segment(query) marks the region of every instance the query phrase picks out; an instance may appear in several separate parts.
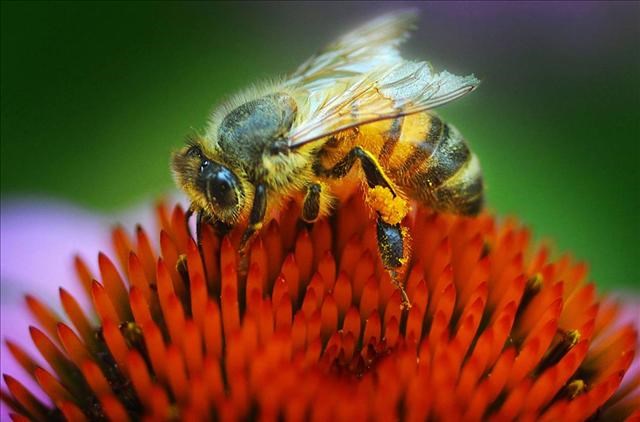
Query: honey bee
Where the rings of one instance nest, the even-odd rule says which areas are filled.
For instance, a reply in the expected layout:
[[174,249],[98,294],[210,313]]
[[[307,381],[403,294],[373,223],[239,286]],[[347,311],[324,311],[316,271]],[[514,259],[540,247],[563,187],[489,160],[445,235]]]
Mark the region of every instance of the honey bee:
[[330,214],[340,192],[348,180],[358,180],[364,188],[366,201],[376,219],[379,254],[395,285],[401,290],[404,307],[411,306],[397,275],[407,260],[408,233],[401,223],[410,210],[409,200],[414,200],[439,211],[468,215],[476,215],[483,205],[483,182],[479,163],[460,133],[430,111],[473,91],[480,83],[473,75],[462,77],[443,71],[437,74],[427,62],[404,60],[397,49],[417,20],[413,12],[396,12],[379,17],[345,35],[310,58],[285,79],[243,92],[217,108],[204,135],[191,137],[185,147],[173,154],[171,162],[175,180],[191,199],[190,211],[197,213],[199,224],[207,220],[220,230],[242,225],[245,229],[241,244],[242,249],[260,228],[267,217],[277,212],[286,201],[293,200],[300,204],[301,218],[309,224]]

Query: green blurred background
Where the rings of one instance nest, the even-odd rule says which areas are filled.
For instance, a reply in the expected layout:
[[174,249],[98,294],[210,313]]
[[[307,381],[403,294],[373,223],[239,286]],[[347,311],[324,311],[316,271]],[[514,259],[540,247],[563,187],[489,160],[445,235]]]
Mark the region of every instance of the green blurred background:
[[[325,43],[356,24],[385,11],[408,5],[395,3],[34,3],[2,2],[1,23],[1,200],[27,196],[60,198],[100,212],[117,211],[174,188],[168,169],[169,151],[180,146],[186,133],[203,127],[214,104],[226,95],[256,80],[286,73]],[[603,288],[629,288],[640,292],[640,171],[640,3],[540,3],[455,3],[411,4],[422,11],[419,28],[404,50],[409,58],[429,58],[437,67],[464,74],[473,72],[483,80],[481,88],[465,99],[440,109],[440,113],[462,130],[481,159],[486,176],[489,207],[502,215],[514,214],[533,228],[537,238],[553,238],[558,250],[568,250],[590,263],[593,277]]]

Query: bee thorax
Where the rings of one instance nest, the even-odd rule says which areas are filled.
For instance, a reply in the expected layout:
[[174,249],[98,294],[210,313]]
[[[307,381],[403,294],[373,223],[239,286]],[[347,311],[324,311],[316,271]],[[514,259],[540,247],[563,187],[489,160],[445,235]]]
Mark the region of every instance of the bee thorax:
[[275,155],[285,154],[289,149],[285,138],[294,121],[297,109],[295,101],[289,95],[282,93],[274,93],[245,103],[228,113],[222,121],[218,129],[218,144],[223,152],[241,163],[248,169],[254,169],[260,162],[264,153]]

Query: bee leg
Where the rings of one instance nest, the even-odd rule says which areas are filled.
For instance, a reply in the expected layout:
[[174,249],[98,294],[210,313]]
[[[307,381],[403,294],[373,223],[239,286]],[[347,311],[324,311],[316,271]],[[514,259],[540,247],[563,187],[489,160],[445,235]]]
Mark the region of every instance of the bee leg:
[[197,244],[200,245],[202,230],[203,218],[204,218],[202,213],[201,211],[197,213],[196,220],[196,236]]
[[[197,243],[200,248],[202,240],[202,228],[204,224],[208,224],[209,226],[213,227],[215,234],[219,237],[223,237],[230,232],[233,228],[233,226],[222,222],[218,220],[213,220],[203,211],[201,210],[197,212],[196,227],[196,235]],[[187,231],[190,235],[189,220],[195,211],[196,210],[189,209],[186,213],[185,218],[185,222],[187,226]]]
[[196,222],[196,239],[198,248],[202,256],[202,234],[203,224],[206,224],[205,219],[206,218],[201,210],[197,215]]
[[320,213],[320,207],[322,187],[320,183],[315,182],[308,185],[306,194],[303,202],[302,211],[302,218],[305,222],[309,223],[313,223],[317,220]]
[[346,176],[357,159],[360,161],[369,189],[367,193],[367,203],[377,212],[377,240],[379,252],[385,269],[390,273],[394,286],[400,290],[402,297],[402,306],[406,309],[411,307],[409,299],[400,280],[398,272],[406,261],[405,254],[405,238],[404,231],[401,225],[401,221],[409,211],[409,207],[405,200],[397,194],[390,181],[384,173],[383,169],[371,153],[358,146],[354,148],[339,162],[332,168],[323,172],[327,177],[340,178]]
[[[196,241],[198,250],[201,257],[204,257],[204,252],[202,244],[202,240],[203,226],[205,224],[210,224],[210,219],[205,215],[203,211],[198,211],[196,221]],[[203,267],[204,271],[205,279],[208,279],[206,267]]]
[[[217,220],[212,221],[212,220],[208,218],[208,223],[213,227],[216,234],[219,238],[221,238],[228,234],[233,228],[233,226],[225,223],[221,221]],[[204,218],[203,221],[204,223]]]
[[266,187],[262,184],[258,184],[255,188],[254,200],[249,218],[249,224],[243,235],[240,245],[240,251],[244,252],[249,241],[257,231],[261,229],[266,212],[267,198]]
[[380,165],[371,153],[359,146],[356,146],[337,163],[330,169],[320,169],[320,172],[325,176],[338,179],[346,176],[349,172],[355,163],[356,159],[360,160],[368,186],[371,188],[378,186],[388,189],[395,197],[396,193]]
[[402,307],[405,309],[411,309],[411,304],[409,298],[400,280],[398,270],[403,266],[405,261],[404,256],[404,242],[405,238],[402,227],[399,223],[392,225],[384,221],[378,212],[377,225],[377,240],[379,252],[384,266],[389,272],[393,285],[400,291],[402,299]]

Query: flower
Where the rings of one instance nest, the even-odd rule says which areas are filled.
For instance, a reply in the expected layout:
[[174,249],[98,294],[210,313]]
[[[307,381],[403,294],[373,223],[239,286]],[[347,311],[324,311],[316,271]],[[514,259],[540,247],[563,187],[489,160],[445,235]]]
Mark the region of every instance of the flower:
[[490,416],[496,419],[582,420],[597,414],[605,419],[629,417],[640,403],[640,372],[626,375],[638,345],[637,331],[632,324],[622,324],[619,304],[597,296],[593,285],[585,282],[587,267],[565,256],[551,263],[547,247],[530,250],[530,233],[513,219],[499,223],[488,213],[473,219],[435,213],[420,207],[406,219],[414,248],[404,282],[413,307],[403,312],[399,290],[395,290],[377,255],[376,230],[360,197],[354,196],[337,209],[335,215],[310,227],[297,220],[300,211],[292,204],[254,240],[246,257],[238,254],[239,230],[220,240],[210,226],[203,226],[199,242],[190,235],[182,208],[156,207],[160,227],[159,248],[140,225],[131,237],[122,227],[113,230],[114,259],[99,254],[99,277],[95,278],[86,262],[76,257],[75,270],[92,308],[88,314],[70,292],[60,287],[60,297],[65,319],[36,297],[27,295],[27,306],[39,324],[28,329],[45,366],[12,339],[6,342],[15,360],[33,377],[48,399],[31,392],[17,376],[3,374],[7,389],[1,397],[14,412],[14,419],[65,417],[70,420],[97,419],[125,420],[142,418],[199,420],[215,415],[224,421],[249,418],[299,420],[427,419],[476,420]]

